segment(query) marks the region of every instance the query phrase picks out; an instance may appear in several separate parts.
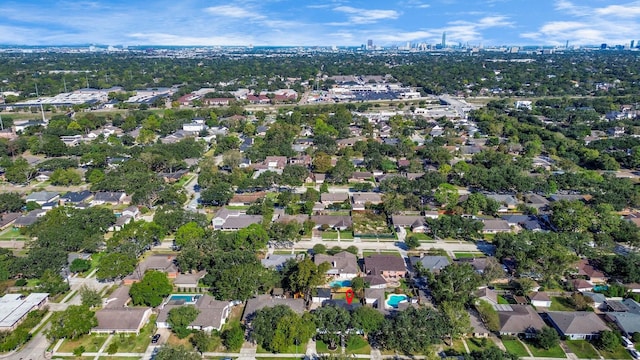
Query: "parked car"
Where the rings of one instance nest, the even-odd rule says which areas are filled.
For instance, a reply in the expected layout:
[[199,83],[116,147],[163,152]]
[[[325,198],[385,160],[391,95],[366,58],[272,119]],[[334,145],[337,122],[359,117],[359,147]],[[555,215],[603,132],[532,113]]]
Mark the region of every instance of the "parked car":
[[628,338],[624,336],[622,336],[621,339],[624,346],[628,348],[633,348],[634,346],[633,342]]
[[151,342],[152,344],[156,344],[159,340],[161,336],[160,334],[155,334],[152,338]]
[[640,359],[640,352],[638,352],[638,351],[634,349],[635,350],[629,350],[631,355],[634,359]]

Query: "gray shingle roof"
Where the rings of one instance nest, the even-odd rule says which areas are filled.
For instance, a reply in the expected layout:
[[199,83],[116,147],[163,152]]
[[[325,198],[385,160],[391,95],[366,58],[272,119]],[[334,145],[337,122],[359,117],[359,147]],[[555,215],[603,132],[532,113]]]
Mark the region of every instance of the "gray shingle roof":
[[610,330],[600,318],[599,316],[592,312],[571,312],[551,311],[546,313],[549,318],[562,333],[563,335],[582,334],[596,334],[602,331]]

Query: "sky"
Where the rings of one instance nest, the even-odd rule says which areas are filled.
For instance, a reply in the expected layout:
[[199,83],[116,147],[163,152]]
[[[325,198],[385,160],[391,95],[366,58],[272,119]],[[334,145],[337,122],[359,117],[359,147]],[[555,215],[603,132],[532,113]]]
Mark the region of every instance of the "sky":
[[104,0],[82,1],[60,0],[1,0],[0,5],[0,45],[68,45],[87,44],[118,45],[291,46],[358,46],[370,40],[379,46],[404,45],[408,42],[439,44],[445,31],[447,45],[468,44],[473,46],[520,45],[565,45],[566,41],[573,45],[625,44],[640,39],[640,1],[600,0],[327,0],[226,0]]

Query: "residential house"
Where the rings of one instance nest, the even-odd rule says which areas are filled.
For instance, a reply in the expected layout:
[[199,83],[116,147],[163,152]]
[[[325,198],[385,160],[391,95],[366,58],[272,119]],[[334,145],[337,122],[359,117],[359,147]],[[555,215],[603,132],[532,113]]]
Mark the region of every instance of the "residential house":
[[31,210],[29,213],[22,215],[13,221],[13,226],[16,228],[26,227],[33,224],[42,217],[46,215],[46,210],[41,209]]
[[136,268],[133,273],[125,277],[123,281],[124,285],[130,285],[141,280],[147,270],[154,270],[166,273],[169,279],[175,279],[179,273],[177,265],[175,263],[175,254],[170,254],[168,255],[151,255],[144,259]]
[[92,333],[107,334],[120,333],[135,334],[139,334],[140,331],[148,321],[152,313],[152,309],[148,307],[124,307],[120,308],[106,308],[96,311],[95,315],[99,324],[90,330]]
[[121,211],[121,216],[129,216],[133,218],[133,219],[137,219],[140,215],[141,214],[140,211],[137,206],[130,206]]
[[482,219],[483,227],[482,234],[495,234],[503,232],[510,232],[511,228],[506,220],[500,219]]
[[82,190],[84,191],[76,192],[68,192],[60,197],[60,202],[62,205],[71,204],[78,204],[84,202],[86,202],[90,197],[91,199],[92,194],[91,192],[87,190]]
[[260,170],[282,171],[288,163],[288,159],[284,156],[267,156],[265,160],[262,163],[254,164],[254,168]]
[[244,206],[251,205],[255,203],[266,196],[266,192],[256,192],[254,193],[234,194],[228,205],[231,206]]
[[257,224],[262,223],[263,218],[262,215],[247,215],[242,211],[230,210],[226,208],[222,208],[212,220],[212,222],[214,229],[219,230],[233,231],[248,227],[253,224]]
[[387,286],[387,282],[385,278],[380,275],[376,274],[371,274],[370,275],[366,275],[363,279],[366,284],[368,284],[368,287],[374,289],[385,289]]
[[534,337],[545,325],[545,323],[535,310],[529,305],[495,305],[496,310],[497,310],[500,323],[500,327],[499,331],[500,335],[521,336],[529,338]]
[[634,333],[640,333],[640,304],[630,298],[622,300],[622,303],[626,307],[626,311],[607,312],[606,315],[607,320],[613,322],[621,331],[626,337],[632,337]]
[[310,166],[311,166],[312,162],[312,158],[308,155],[303,155],[297,156],[289,159],[289,164],[291,165]]
[[117,205],[125,203],[126,198],[126,194],[123,192],[96,192],[93,198],[90,202],[91,206],[104,205]]
[[401,228],[407,228],[414,232],[419,233],[423,233],[427,231],[428,226],[423,216],[413,215],[392,215],[392,223],[395,229],[398,230]]
[[366,204],[377,205],[382,203],[382,195],[379,193],[354,193],[352,196],[352,209],[355,211],[365,211]]
[[60,196],[58,192],[42,191],[37,191],[39,192],[34,192],[26,196],[25,202],[34,202],[42,206],[43,204],[52,202],[58,200]]
[[490,336],[490,332],[485,325],[480,316],[478,312],[473,309],[469,309],[468,311],[471,324],[472,332],[472,336],[475,338],[486,338]]
[[449,259],[445,256],[433,256],[425,255],[427,256],[420,257],[414,256],[409,259],[412,266],[415,272],[416,267],[418,266],[422,269],[430,272],[436,274],[440,272],[444,268],[450,264]]
[[202,271],[188,273],[184,274],[182,273],[177,275],[173,282],[174,286],[179,289],[196,289],[199,285],[199,281],[207,274],[206,270],[200,270]]
[[[232,308],[232,302],[226,301],[220,301],[207,294],[193,296],[197,299],[194,305],[199,311],[195,320],[190,323],[186,328],[208,332],[215,330],[220,331],[228,318]],[[158,328],[171,328],[167,320],[170,310],[184,305],[183,303],[179,304],[169,302],[162,307],[156,320],[156,324]]]
[[369,275],[380,275],[388,281],[394,280],[398,280],[405,277],[407,273],[407,271],[404,260],[402,257],[391,255],[375,254],[377,255],[370,255],[364,259],[364,272]]
[[27,318],[28,314],[32,311],[44,309],[43,308],[47,305],[49,293],[32,293],[26,296],[22,294],[6,294],[0,298],[0,331],[14,331],[18,325]]
[[475,296],[480,300],[486,301],[487,302],[492,305],[497,305],[498,303],[498,294],[493,290],[487,287],[484,287],[479,289],[475,292]]
[[487,198],[493,199],[501,205],[499,212],[504,212],[516,209],[518,204],[518,200],[512,195],[492,194],[486,194]]
[[543,292],[534,292],[530,294],[529,295],[529,300],[531,301],[531,305],[532,305],[537,308],[540,307],[548,308],[551,307],[552,301],[550,297],[547,293]]
[[593,307],[596,309],[603,309],[603,305],[605,307],[606,299],[606,298],[603,294],[599,293],[592,292],[586,291],[587,292],[582,292],[582,295],[589,298],[593,301]]
[[269,307],[274,307],[278,305],[284,305],[290,308],[291,310],[300,315],[304,313],[305,307],[304,299],[299,298],[295,299],[289,298],[276,298],[269,295],[260,295],[256,297],[249,299],[246,304],[242,318],[243,323],[249,325],[256,311]]
[[593,284],[586,280],[582,279],[574,279],[569,281],[573,289],[580,292],[591,291],[593,288]]
[[345,215],[313,215],[310,219],[315,225],[316,229],[326,226],[326,227],[338,230],[346,230],[352,227],[353,223],[352,222],[351,216]]
[[231,102],[235,100],[234,98],[207,98],[203,99],[203,104],[210,106],[228,106]]
[[312,302],[315,303],[322,304],[327,301],[331,300],[331,289],[327,288],[316,288],[315,292],[312,296]]
[[577,272],[576,275],[582,277],[584,277],[592,283],[606,283],[608,279],[603,272],[599,270],[594,267],[592,262],[587,259],[580,259],[576,265]]
[[549,204],[549,201],[544,197],[540,195],[532,193],[524,195],[525,201],[526,206],[535,208],[539,211],[546,208]]
[[342,203],[349,200],[349,194],[345,192],[339,192],[337,193],[322,193],[320,197],[321,203],[325,205],[329,205],[337,203]]
[[284,267],[285,263],[290,260],[295,260],[297,257],[293,254],[269,254],[266,258],[261,260],[262,265],[267,268],[271,269],[280,270]]
[[330,264],[330,267],[326,273],[331,279],[352,279],[358,276],[360,272],[356,255],[345,251],[343,251],[334,255],[316,254],[314,257],[314,264],[319,265],[326,262]]
[[9,227],[13,224],[14,224],[17,219],[23,215],[20,213],[5,213],[0,215],[0,230],[3,230]]
[[591,340],[599,338],[601,332],[610,330],[608,326],[602,321],[598,315],[593,312],[579,311],[550,311],[546,313],[550,322],[563,338],[570,340]]
[[119,231],[123,229],[125,225],[129,224],[132,220],[133,222],[133,217],[129,215],[122,215],[116,218],[116,222],[108,228],[108,231]]
[[353,172],[349,180],[350,183],[362,183],[372,181],[373,178],[374,180],[374,174],[370,172]]
[[367,141],[367,137],[352,137],[354,138],[342,139],[336,140],[336,143],[339,149],[342,149],[348,147],[353,147],[357,142],[362,141]]
[[375,308],[384,309],[385,295],[385,290],[377,288],[365,288],[364,292],[365,304],[369,305]]

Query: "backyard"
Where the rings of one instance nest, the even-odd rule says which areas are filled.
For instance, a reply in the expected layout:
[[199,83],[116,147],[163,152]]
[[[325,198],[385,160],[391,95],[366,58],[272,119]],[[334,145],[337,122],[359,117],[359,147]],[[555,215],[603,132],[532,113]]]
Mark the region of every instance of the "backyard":
[[388,226],[386,217],[382,214],[376,214],[369,211],[367,212],[353,212],[352,217],[354,232],[355,234],[370,235],[384,235],[391,236],[392,232]]
[[77,347],[83,346],[85,350],[84,352],[97,352],[104,343],[109,336],[101,334],[88,334],[80,337],[80,338],[73,340],[64,340],[61,345],[58,349],[57,352],[66,352],[70,353],[74,351]]
[[566,354],[559,345],[554,346],[547,350],[547,349],[536,347],[532,342],[528,341],[527,346],[533,355],[537,358],[566,358]]
[[512,340],[503,339],[502,341],[504,345],[508,352],[515,355],[519,357],[528,357],[529,355],[523,343],[516,339]]
[[551,297],[552,302],[550,307],[549,310],[552,311],[575,311],[575,309],[571,299],[564,297]]

